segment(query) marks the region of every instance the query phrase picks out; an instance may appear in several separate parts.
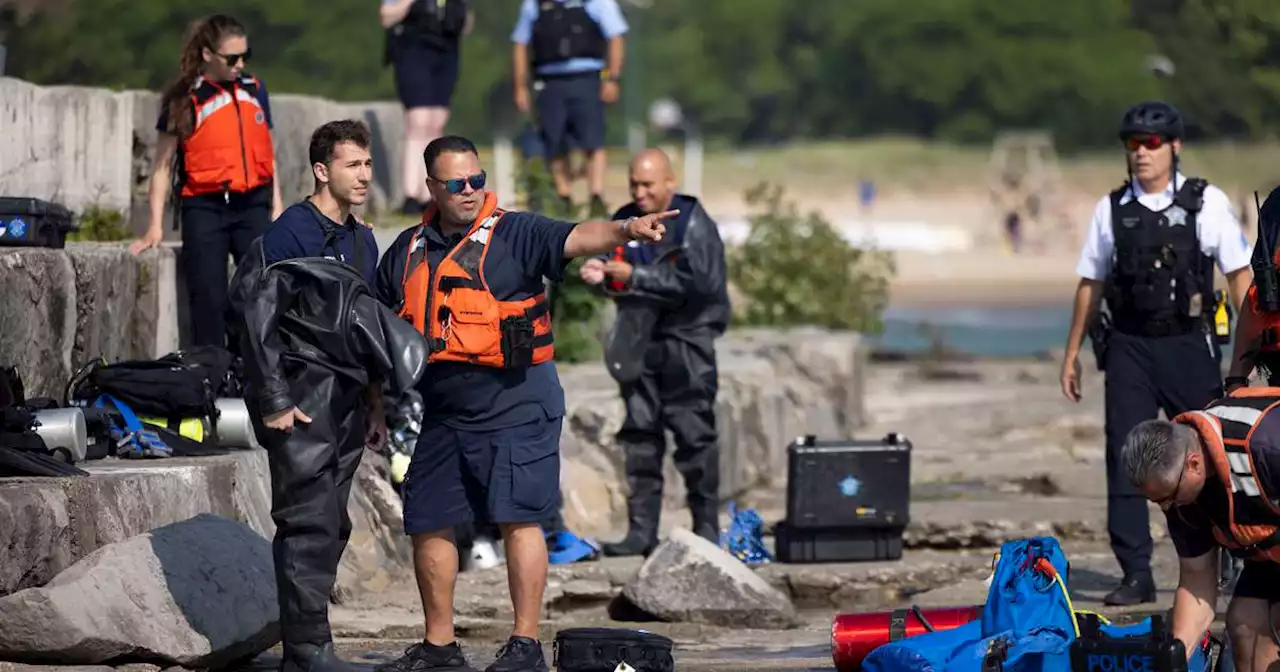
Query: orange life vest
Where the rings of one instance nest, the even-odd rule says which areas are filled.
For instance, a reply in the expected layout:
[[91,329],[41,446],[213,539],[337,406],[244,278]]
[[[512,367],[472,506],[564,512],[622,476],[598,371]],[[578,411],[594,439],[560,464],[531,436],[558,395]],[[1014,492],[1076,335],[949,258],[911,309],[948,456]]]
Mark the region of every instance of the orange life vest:
[[1225,548],[1245,551],[1250,559],[1280,563],[1280,504],[1263,487],[1258,475],[1256,456],[1280,450],[1280,415],[1272,412],[1280,403],[1280,387],[1241,387],[1199,411],[1184,412],[1173,420],[1194,427],[1201,438],[1218,481],[1227,492],[1228,520],[1212,520],[1214,538]]
[[496,198],[491,191],[486,197],[475,222],[462,241],[447,253],[433,274],[426,259],[426,241],[422,239],[422,231],[437,214],[436,205],[427,209],[418,230],[411,237],[406,255],[403,285],[403,302],[399,314],[426,336],[430,347],[428,362],[463,362],[498,368],[522,368],[552,360],[554,356],[553,338],[548,298],[544,290],[525,300],[503,301],[494,296],[484,276],[484,264],[495,232],[506,212],[496,207]]
[[229,89],[210,81],[198,79],[192,89],[191,100],[195,110],[194,131],[182,143],[183,168],[184,174],[181,194],[185,197],[221,192],[242,193],[270,183],[274,177],[274,159],[272,138],[266,120],[266,113],[257,97],[258,79],[247,75],[232,83]]

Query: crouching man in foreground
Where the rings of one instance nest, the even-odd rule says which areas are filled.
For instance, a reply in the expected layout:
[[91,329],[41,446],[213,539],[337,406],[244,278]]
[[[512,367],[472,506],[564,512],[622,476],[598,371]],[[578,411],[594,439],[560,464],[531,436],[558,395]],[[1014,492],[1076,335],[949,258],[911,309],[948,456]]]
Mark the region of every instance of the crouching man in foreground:
[[272,488],[272,517],[276,527],[273,549],[284,654],[282,670],[336,672],[351,669],[334,654],[327,605],[338,567],[353,526],[346,510],[351,483],[367,443],[378,444],[386,433],[379,392],[384,382],[396,396],[413,387],[424,372],[427,349],[422,335],[371,295],[370,282],[377,254],[372,235],[351,216],[350,207],[364,201],[371,169],[367,128],[357,121],[341,121],[323,125],[312,138],[310,154],[316,187],[313,195],[289,209],[254,243],[237,270],[230,290],[248,382],[245,397],[257,437],[268,453]]
[[1122,448],[1122,462],[1132,483],[1165,511],[1171,536],[1179,557],[1179,580],[1172,611],[1173,632],[1190,653],[1214,620],[1219,589],[1219,548],[1225,548],[1245,561],[1225,618],[1238,672],[1263,672],[1280,662],[1280,651],[1274,635],[1280,594],[1280,510],[1274,502],[1280,491],[1280,414],[1272,410],[1280,400],[1280,388],[1256,388],[1242,387],[1201,410],[1182,413],[1171,421],[1149,420],[1134,427]]

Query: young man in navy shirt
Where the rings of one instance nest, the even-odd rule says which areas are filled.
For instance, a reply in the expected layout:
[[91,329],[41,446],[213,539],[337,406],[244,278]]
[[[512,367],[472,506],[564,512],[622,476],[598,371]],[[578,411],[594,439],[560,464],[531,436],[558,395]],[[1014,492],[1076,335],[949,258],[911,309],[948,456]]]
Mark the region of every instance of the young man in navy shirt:
[[385,254],[378,271],[378,296],[426,334],[432,350],[420,388],[426,413],[404,487],[405,532],[412,536],[416,574],[425,612],[426,638],[383,669],[392,672],[471,669],[455,639],[452,596],[459,564],[453,527],[472,521],[498,524],[504,540],[515,619],[513,633],[488,672],[548,670],[537,637],[548,566],[548,552],[540,522],[554,516],[558,506],[560,429],[565,411],[564,394],[555,368],[543,277],[559,281],[570,258],[602,254],[632,240],[660,240],[673,210],[621,221],[562,222],[526,212],[497,212],[495,195],[485,190],[486,179],[475,146],[466,138],[448,136],[432,141],[423,155],[433,201],[421,224],[405,231]]
[[[325,257],[346,263],[358,269],[372,289],[376,274],[378,250],[375,234],[351,215],[351,207],[366,202],[372,180],[371,133],[365,124],[357,120],[340,120],[325,124],[314,131],[308,150],[316,185],[313,194],[286,209],[261,237],[265,264],[301,257]],[[368,434],[370,438],[386,436],[385,420],[380,389],[371,388],[368,393],[370,408]],[[295,421],[308,422],[312,420],[297,408],[263,419],[266,427],[289,432]]]
[[[272,517],[276,523],[275,558],[285,656],[284,671],[339,672],[350,669],[334,654],[328,618],[328,596],[332,589],[337,563],[345,548],[351,527],[345,513],[349,484],[366,446],[378,447],[387,435],[381,383],[373,380],[359,390],[350,383],[330,394],[330,403],[320,407],[315,431],[308,427],[313,420],[296,405],[261,418],[278,442],[268,447],[272,482]],[[308,151],[316,187],[311,195],[285,210],[261,236],[263,262],[268,265],[291,259],[328,258],[355,268],[372,288],[378,252],[373,233],[351,214],[351,208],[366,201],[371,180],[370,130],[358,120],[328,122],[313,133]],[[364,425],[361,429],[358,410],[363,396]]]

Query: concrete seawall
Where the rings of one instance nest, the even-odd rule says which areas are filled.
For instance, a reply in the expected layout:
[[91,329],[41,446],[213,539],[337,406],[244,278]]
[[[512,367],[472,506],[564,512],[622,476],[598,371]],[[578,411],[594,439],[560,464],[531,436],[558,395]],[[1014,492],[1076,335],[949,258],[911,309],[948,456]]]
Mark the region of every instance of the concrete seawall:
[[[155,127],[159,109],[159,93],[147,91],[114,91],[107,89],[65,86],[41,87],[14,78],[0,78],[0,129],[4,129],[6,142],[0,145],[0,195],[33,197],[58,202],[79,213],[93,206],[127,214],[136,232],[145,227],[147,219],[147,191],[157,134]],[[311,181],[307,151],[310,136],[316,127],[334,119],[357,118],[369,124],[374,136],[375,180],[374,206],[403,201],[403,190],[397,176],[402,159],[402,110],[396,102],[341,103],[309,96],[283,94],[270,97],[283,198],[289,203],[310,192]],[[166,239],[178,236],[166,223]]]

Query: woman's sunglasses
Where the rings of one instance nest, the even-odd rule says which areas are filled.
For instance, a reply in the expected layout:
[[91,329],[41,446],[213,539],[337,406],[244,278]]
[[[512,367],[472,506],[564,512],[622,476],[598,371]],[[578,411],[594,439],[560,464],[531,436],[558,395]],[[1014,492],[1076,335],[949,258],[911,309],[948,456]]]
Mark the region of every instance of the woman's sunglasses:
[[234,67],[243,60],[247,63],[251,56],[251,49],[246,49],[245,52],[238,54],[226,54],[216,53],[216,55],[223,59],[228,67]]
[[482,190],[485,186],[487,177],[485,171],[481,171],[479,174],[468,176],[470,177],[443,180],[433,177],[431,179],[444,185],[449,194],[460,194],[466,189],[466,185],[469,184],[473,190]]
[[1144,147],[1149,150],[1156,150],[1166,144],[1166,140],[1160,136],[1132,136],[1125,139],[1124,144],[1129,151],[1137,151],[1140,147]]

